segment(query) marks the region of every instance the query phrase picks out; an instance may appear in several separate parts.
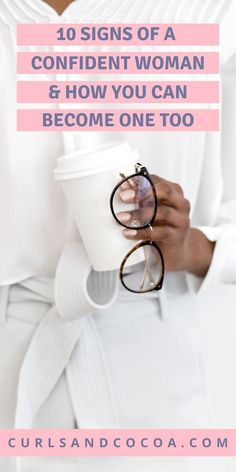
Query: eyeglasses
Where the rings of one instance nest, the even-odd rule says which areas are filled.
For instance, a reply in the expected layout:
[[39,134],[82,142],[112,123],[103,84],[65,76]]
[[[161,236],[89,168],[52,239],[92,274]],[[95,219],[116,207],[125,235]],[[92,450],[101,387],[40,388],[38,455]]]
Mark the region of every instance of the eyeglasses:
[[[127,177],[120,173],[122,179],[113,190],[110,199],[110,206],[112,214],[115,219],[119,224],[128,229],[137,229],[135,230],[150,228],[150,239],[140,242],[133,247],[124,258],[120,267],[120,278],[121,282],[126,289],[135,293],[143,293],[155,290],[161,290],[164,278],[164,261],[162,253],[159,247],[152,239],[152,225],[155,219],[158,205],[158,201],[154,185],[146,168],[138,163],[135,166],[135,173]],[[123,190],[130,190],[134,191],[135,196],[132,203],[127,203],[125,213],[129,213],[130,217],[126,223],[119,219],[121,202],[120,193]]]

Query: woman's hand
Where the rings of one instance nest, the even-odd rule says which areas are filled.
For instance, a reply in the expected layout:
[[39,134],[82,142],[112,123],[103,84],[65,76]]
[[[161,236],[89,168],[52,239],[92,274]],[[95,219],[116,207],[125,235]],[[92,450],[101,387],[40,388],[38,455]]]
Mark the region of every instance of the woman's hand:
[[[214,248],[214,244],[209,241],[202,232],[196,229],[190,228],[190,220],[189,216],[190,210],[190,203],[184,196],[183,190],[180,185],[163,179],[152,174],[151,178],[155,188],[158,200],[158,208],[152,228],[152,236],[150,228],[137,230],[133,229],[124,229],[123,233],[125,237],[131,240],[144,240],[152,238],[156,242],[162,251],[165,263],[165,267],[167,271],[188,271],[200,276],[204,276],[210,265]],[[134,190],[123,188],[120,193],[122,201],[129,203],[137,200]],[[119,214],[119,219],[127,224],[132,215],[127,212]]]

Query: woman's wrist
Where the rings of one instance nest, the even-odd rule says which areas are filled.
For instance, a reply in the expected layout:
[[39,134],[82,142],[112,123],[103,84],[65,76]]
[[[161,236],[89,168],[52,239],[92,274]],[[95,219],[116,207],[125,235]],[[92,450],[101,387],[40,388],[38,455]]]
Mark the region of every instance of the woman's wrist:
[[204,234],[199,230],[195,228],[190,228],[184,244],[183,263],[182,270],[189,272],[200,277],[204,277],[208,271],[212,260],[215,244],[215,243],[208,240]]

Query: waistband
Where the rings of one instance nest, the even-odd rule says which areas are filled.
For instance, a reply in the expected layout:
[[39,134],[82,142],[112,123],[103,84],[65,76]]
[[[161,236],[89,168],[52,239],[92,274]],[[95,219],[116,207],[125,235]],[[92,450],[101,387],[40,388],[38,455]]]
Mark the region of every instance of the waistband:
[[22,281],[21,283],[10,286],[0,287],[0,316],[3,324],[7,316],[19,319],[38,325],[26,353],[21,369],[19,378],[15,424],[15,428],[31,428],[37,414],[58,381],[63,372],[67,371],[67,380],[77,424],[82,427],[88,426],[91,422],[91,426],[104,424],[107,428],[119,425],[109,371],[97,328],[93,318],[90,314],[73,321],[66,321],[59,315],[53,302],[54,282],[53,278],[37,277]]
[[[38,276],[23,280],[17,284],[0,286],[0,324],[4,324],[7,315],[17,319],[35,324],[39,324],[43,317],[51,306],[55,303],[55,279],[51,277],[42,277]],[[164,288],[160,292],[154,291],[142,294],[134,294],[129,292],[120,284],[119,288],[116,294],[118,301],[132,303],[132,301],[148,299],[159,299],[162,311],[161,315],[164,319],[168,318],[168,312],[165,308],[165,297],[170,298],[185,294],[188,290],[186,279],[183,273],[165,273]],[[69,320],[76,319],[76,313],[81,309],[78,302],[81,295],[79,292],[75,294],[77,286],[73,287],[73,281],[67,277],[67,282],[64,276],[58,285],[57,293],[58,291],[62,300],[62,290],[66,291],[65,286],[69,286],[66,296],[63,297],[63,318]],[[93,291],[97,292],[95,296],[99,299],[100,286],[104,284],[110,299],[112,290],[117,289],[117,284],[113,275],[109,285],[107,281],[109,278],[102,276],[100,281],[99,279],[100,274],[95,273],[96,277],[93,277]],[[75,282],[77,279],[78,273],[71,274]],[[90,308],[90,312],[95,311],[97,307],[94,303],[93,310]],[[111,298],[113,304],[115,301],[115,297]],[[62,304],[59,303],[59,311]],[[73,310],[73,316],[70,314]]]
[[[20,374],[18,388],[18,400],[15,425],[18,428],[31,428],[35,417],[64,371],[66,372],[77,424],[82,427],[98,427],[102,424],[106,427],[119,427],[119,421],[110,373],[97,326],[92,315],[88,314],[70,322],[69,317],[64,319],[59,315],[54,303],[54,279],[45,277],[36,277],[25,280],[18,284],[0,287],[0,312],[1,324],[6,320],[6,316],[10,316],[30,322],[38,325],[23,362]],[[176,305],[176,298],[173,293],[185,294],[186,288],[182,278],[174,277],[173,279],[168,276],[168,295],[165,290],[134,296],[138,297],[157,298],[157,293],[163,319],[168,318],[170,309],[174,312]],[[125,289],[121,289],[118,298],[133,297]],[[181,307],[181,295],[177,300]]]
[[0,286],[0,324],[4,324],[6,320],[6,315],[17,319],[35,324],[39,323],[50,307],[54,302],[54,279],[47,277],[34,277],[22,281],[19,283],[7,286]]

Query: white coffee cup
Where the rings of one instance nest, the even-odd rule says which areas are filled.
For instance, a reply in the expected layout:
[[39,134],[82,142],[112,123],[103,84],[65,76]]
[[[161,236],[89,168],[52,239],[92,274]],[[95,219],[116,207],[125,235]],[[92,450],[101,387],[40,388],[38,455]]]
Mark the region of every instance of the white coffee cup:
[[[110,208],[110,198],[113,188],[121,181],[120,173],[127,175],[135,173],[134,164],[139,160],[137,150],[132,151],[128,142],[114,142],[94,148],[90,148],[76,151],[59,158],[54,173],[56,180],[61,182],[65,194],[68,200],[71,210],[90,260],[93,268],[98,271],[114,270],[119,268],[124,257],[134,245],[133,241],[128,241],[122,234],[122,227],[117,223],[112,215]],[[120,201],[118,211],[127,211],[127,204]]]

